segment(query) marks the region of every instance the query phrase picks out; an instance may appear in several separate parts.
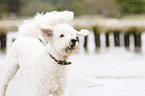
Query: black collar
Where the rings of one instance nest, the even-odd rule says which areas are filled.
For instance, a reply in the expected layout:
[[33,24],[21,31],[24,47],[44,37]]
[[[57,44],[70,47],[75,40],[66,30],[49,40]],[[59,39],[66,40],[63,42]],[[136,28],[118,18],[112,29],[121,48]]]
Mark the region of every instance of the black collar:
[[70,65],[71,63],[72,62],[61,61],[63,60],[58,60],[49,53],[50,57],[56,62],[61,65]]

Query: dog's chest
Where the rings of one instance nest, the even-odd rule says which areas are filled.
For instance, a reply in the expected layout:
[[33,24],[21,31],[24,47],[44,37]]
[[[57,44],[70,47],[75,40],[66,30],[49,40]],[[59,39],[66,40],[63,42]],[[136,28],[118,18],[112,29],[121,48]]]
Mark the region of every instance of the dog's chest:
[[32,68],[33,72],[31,73],[33,74],[32,77],[33,78],[32,83],[36,84],[36,85],[45,86],[46,89],[47,87],[49,91],[50,89],[50,92],[53,92],[59,89],[59,88],[63,88],[67,85],[68,81],[68,76],[69,66],[65,65],[60,65],[52,59],[46,55],[45,56],[39,55],[40,56],[37,60],[36,58],[36,62]]
[[50,92],[53,92],[59,89],[59,88],[63,88],[67,85],[68,81],[68,66],[56,65],[52,67],[55,69],[51,70],[51,72],[47,74],[49,75],[48,78],[49,81],[47,81],[51,84],[49,84],[50,88]]
[[66,82],[64,81],[67,79],[68,73],[68,66],[64,65],[58,65],[57,63],[55,64],[54,64],[53,68],[55,69],[51,70],[52,74],[50,74],[53,79],[55,79],[56,83]]

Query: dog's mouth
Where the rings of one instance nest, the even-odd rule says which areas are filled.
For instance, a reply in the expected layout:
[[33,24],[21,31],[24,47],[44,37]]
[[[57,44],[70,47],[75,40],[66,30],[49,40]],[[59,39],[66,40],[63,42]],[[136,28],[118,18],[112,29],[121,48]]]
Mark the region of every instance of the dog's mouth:
[[78,48],[75,46],[78,46],[78,43],[77,45],[78,41],[76,44],[70,44],[70,46],[66,48],[66,52],[70,52],[75,50],[76,49]]
[[70,45],[70,46],[65,49],[67,50],[71,50],[72,52],[75,48],[75,45]]

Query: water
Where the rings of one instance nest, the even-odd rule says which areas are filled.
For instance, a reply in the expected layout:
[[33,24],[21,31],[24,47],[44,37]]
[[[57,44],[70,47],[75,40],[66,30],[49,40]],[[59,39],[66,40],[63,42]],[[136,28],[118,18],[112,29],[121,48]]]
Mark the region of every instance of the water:
[[144,62],[145,55],[143,54],[136,54],[132,52],[129,52],[124,49],[120,48],[115,48],[113,49],[109,49],[105,50],[98,54],[86,55],[74,55],[72,59],[74,64],[72,65],[71,72],[71,77],[70,92],[69,96],[144,96],[145,94],[144,89],[145,91],[145,66]]
[[[143,46],[142,47],[142,52],[140,53],[135,53],[133,50],[133,46],[132,44],[132,49],[129,51],[122,47],[117,48],[113,47],[113,44],[111,43],[112,47],[108,48],[105,48],[104,41],[104,35],[101,35],[102,39],[101,40],[101,50],[97,52],[95,52],[95,46],[94,42],[90,42],[94,40],[93,34],[90,34],[88,42],[88,53],[85,53],[82,42],[83,42],[83,37],[79,37],[81,38],[80,43],[80,49],[81,49],[79,53],[77,53],[70,57],[70,61],[74,62],[70,66],[70,81],[68,93],[68,96],[145,96],[145,53],[144,48],[145,50],[144,43],[144,39],[145,35],[143,33],[142,42]],[[19,71],[16,76],[11,82],[8,88],[7,95],[8,96],[31,96],[32,91],[30,86],[29,85],[21,75]],[[4,62],[5,54],[0,54],[0,76],[1,78],[1,74],[4,67]],[[114,40],[110,37],[111,42]]]

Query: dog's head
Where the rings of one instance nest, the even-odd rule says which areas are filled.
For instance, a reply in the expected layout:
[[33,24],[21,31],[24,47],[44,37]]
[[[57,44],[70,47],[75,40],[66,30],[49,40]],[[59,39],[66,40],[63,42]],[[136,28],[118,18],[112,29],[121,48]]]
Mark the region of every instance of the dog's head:
[[80,31],[75,30],[73,27],[68,24],[59,24],[54,27],[47,26],[43,25],[39,25],[39,27],[41,30],[41,35],[43,39],[44,40],[51,44],[56,51],[61,54],[70,54],[76,51],[77,49],[78,51],[78,42],[76,37],[81,35],[85,36],[89,34],[89,31],[84,29],[83,29]]

